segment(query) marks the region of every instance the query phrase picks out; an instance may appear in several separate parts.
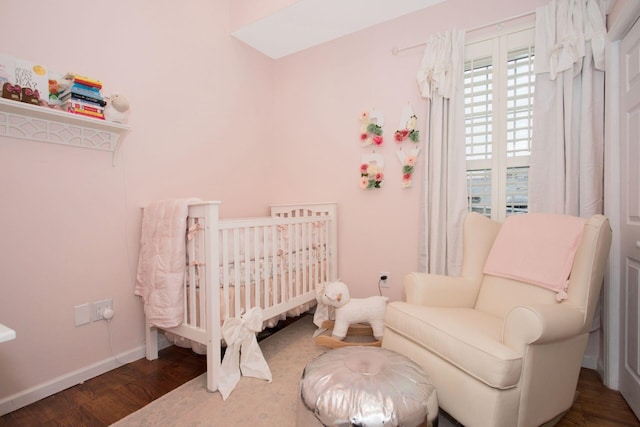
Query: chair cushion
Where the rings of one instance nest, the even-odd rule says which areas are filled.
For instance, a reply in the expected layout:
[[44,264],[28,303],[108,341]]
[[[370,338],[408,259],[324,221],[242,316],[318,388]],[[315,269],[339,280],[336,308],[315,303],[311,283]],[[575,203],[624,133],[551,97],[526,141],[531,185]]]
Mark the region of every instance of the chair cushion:
[[396,301],[388,304],[385,316],[385,326],[409,339],[493,388],[506,389],[515,387],[520,379],[522,363],[522,355],[501,343],[502,329],[503,322],[501,318],[469,308],[428,307],[409,304],[405,302]]

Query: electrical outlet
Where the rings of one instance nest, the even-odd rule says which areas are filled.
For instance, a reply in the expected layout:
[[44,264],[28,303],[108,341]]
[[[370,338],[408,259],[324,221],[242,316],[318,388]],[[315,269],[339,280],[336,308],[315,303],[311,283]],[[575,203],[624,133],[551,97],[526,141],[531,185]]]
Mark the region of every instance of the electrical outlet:
[[390,273],[388,272],[381,272],[379,276],[379,282],[381,287],[390,287]]
[[104,320],[104,312],[106,308],[113,310],[113,303],[112,299],[105,299],[103,300],[95,301],[93,304],[93,321]]

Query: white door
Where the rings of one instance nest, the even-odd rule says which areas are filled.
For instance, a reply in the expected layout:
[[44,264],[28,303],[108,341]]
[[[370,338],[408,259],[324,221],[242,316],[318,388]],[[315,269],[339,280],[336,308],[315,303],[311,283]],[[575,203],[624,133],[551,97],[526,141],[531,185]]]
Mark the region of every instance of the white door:
[[640,417],[640,235],[640,21],[638,21],[620,43],[621,123],[621,222],[620,238],[621,258],[621,317],[620,366],[620,391],[638,417]]

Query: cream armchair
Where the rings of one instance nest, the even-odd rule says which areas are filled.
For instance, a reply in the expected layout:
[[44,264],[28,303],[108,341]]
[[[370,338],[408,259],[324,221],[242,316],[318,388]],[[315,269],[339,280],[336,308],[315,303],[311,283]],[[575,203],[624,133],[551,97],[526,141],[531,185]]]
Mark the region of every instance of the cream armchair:
[[435,386],[440,407],[466,427],[515,426],[537,426],[558,420],[572,405],[582,360],[600,290],[611,241],[611,230],[607,219],[600,215],[593,216],[585,222],[573,261],[565,299],[558,303],[556,292],[521,281],[483,273],[486,261],[502,225],[476,213],[469,213],[465,219],[463,233],[464,248],[462,273],[458,278],[410,272],[405,278],[406,302],[398,301],[389,304],[385,314],[385,327],[382,346],[407,356],[422,366]]

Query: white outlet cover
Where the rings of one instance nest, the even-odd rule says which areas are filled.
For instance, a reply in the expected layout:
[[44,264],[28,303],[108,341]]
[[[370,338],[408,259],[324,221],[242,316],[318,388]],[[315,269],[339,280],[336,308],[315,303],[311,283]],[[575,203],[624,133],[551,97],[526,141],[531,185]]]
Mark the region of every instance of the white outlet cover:
[[78,326],[89,323],[91,320],[91,304],[85,304],[74,306],[75,320],[75,326]]

